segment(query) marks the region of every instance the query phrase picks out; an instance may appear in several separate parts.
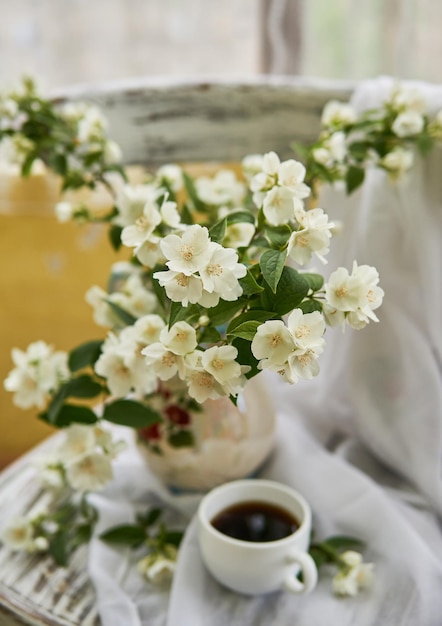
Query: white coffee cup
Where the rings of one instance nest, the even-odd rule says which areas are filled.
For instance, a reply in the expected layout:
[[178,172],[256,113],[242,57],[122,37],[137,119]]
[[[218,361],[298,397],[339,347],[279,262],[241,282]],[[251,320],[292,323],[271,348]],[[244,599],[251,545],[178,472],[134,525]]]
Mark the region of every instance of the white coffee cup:
[[[203,561],[210,572],[221,584],[237,592],[252,595],[266,593],[284,589],[296,594],[310,592],[317,585],[317,571],[314,561],[308,553],[311,528],[311,510],[305,499],[293,489],[275,481],[256,479],[245,479],[224,484],[210,491],[202,500],[198,508],[199,543]],[[295,532],[281,539],[258,542],[246,541],[230,537],[216,529],[211,522],[220,512],[233,505],[253,501],[263,502],[283,509],[296,518],[299,526]],[[302,583],[296,576],[302,571]]]

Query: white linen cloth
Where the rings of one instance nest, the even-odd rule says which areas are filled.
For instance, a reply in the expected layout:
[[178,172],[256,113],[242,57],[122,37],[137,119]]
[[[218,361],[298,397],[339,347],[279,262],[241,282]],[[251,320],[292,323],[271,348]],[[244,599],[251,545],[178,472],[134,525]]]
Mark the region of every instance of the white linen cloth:
[[[367,542],[366,560],[376,563],[374,587],[355,598],[339,599],[331,594],[331,573],[321,571],[319,586],[305,598],[282,592],[254,598],[242,597],[219,586],[204,569],[198,550],[194,513],[200,497],[170,494],[149,472],[132,446],[115,463],[116,481],[92,500],[101,514],[96,534],[113,525],[132,521],[136,511],[162,501],[169,520],[182,525],[190,521],[179,555],[177,570],[171,590],[158,590],[144,581],[133,566],[138,556],[107,546],[95,537],[91,543],[89,569],[96,591],[103,626],[254,626],[276,624],[280,626],[440,626],[442,622],[442,561],[441,502],[442,356],[442,198],[441,153],[436,149],[430,157],[418,161],[407,179],[393,186],[382,172],[370,171],[362,190],[348,198],[334,190],[323,194],[322,207],[345,224],[343,234],[335,239],[328,262],[331,270],[342,264],[350,269],[353,259],[377,266],[386,298],[378,311],[380,322],[362,331],[327,330],[327,347],[321,362],[321,374],[315,379],[290,386],[270,377],[278,412],[278,433],[276,449],[258,475],[284,482],[302,492],[312,506],[314,531],[318,540],[335,533],[356,536]],[[391,90],[392,80],[384,78],[362,83],[352,99],[357,109],[376,107]],[[416,84],[424,93],[433,112],[442,108],[442,88]]]

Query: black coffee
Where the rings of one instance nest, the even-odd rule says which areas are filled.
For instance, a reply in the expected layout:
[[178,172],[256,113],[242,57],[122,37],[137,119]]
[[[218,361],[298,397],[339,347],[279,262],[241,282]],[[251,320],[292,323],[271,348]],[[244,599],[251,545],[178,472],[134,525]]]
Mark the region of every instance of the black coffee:
[[297,530],[299,523],[292,514],[280,506],[260,501],[248,501],[232,505],[223,510],[212,519],[211,523],[218,531],[235,539],[252,542],[265,542],[278,540],[288,536]]

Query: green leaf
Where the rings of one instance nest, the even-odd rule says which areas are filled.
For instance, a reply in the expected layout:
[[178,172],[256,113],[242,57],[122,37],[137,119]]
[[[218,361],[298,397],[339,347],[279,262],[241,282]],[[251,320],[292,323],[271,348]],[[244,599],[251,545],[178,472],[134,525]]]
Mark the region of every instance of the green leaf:
[[162,515],[162,508],[155,507],[146,513],[140,514],[137,515],[137,521],[141,526],[146,527],[152,526]]
[[57,425],[57,419],[60,411],[67,397],[67,382],[58,389],[47,408],[47,412],[43,414],[47,417],[43,420],[51,424]]
[[185,307],[179,302],[172,302],[170,309],[168,325],[170,329],[176,322],[181,321],[185,321],[190,324],[198,319],[200,315],[200,310],[197,305],[192,304]]
[[249,310],[239,315],[233,319],[230,323],[227,328],[227,334],[232,334],[236,327],[246,322],[251,321],[255,321],[261,324],[270,319],[274,319],[276,317],[274,312],[269,311],[255,310]]
[[127,326],[133,325],[136,322],[137,318],[127,311],[109,299],[105,299],[106,302],[122,323]]
[[139,402],[131,400],[117,400],[106,405],[103,414],[103,419],[113,423],[122,425],[138,429],[152,425],[161,421],[161,415],[149,407]]
[[428,135],[424,134],[417,137],[416,144],[421,153],[425,156],[426,155],[430,152],[434,145],[434,139]]
[[266,291],[267,299],[274,302],[272,308],[281,316],[292,311],[294,308],[298,307],[307,294],[309,289],[309,285],[306,279],[298,272],[293,268],[289,266],[284,266],[282,274],[277,289],[276,294],[272,297],[270,290]]
[[251,211],[239,210],[227,214],[226,219],[227,217],[227,224],[242,223],[248,223],[255,224],[255,216]]
[[188,225],[192,225],[194,223],[194,219],[192,213],[187,204],[183,204],[183,205],[180,212],[180,218],[181,222]]
[[205,327],[200,336],[199,343],[202,344],[216,343],[221,340],[221,336],[218,330],[212,326],[208,325],[210,326]]
[[160,182],[161,187],[164,188],[166,193],[162,197],[162,201],[166,200],[166,195],[168,201],[176,202],[176,195],[169,182],[167,178],[163,177],[161,177]]
[[327,563],[330,563],[331,559],[327,554],[318,547],[312,545],[309,549],[309,553],[315,563],[317,570],[323,565]]
[[177,547],[178,548],[181,542],[184,535],[185,534],[181,531],[172,531],[166,530],[163,535],[162,538],[165,544],[171,544]]
[[68,559],[68,535],[66,531],[62,531],[54,534],[49,537],[49,551],[48,549],[50,555],[58,566],[63,567],[67,565]]
[[141,545],[147,538],[144,528],[134,525],[126,524],[124,525],[116,526],[109,529],[100,535],[99,537],[102,541],[118,545],[124,545],[134,547]]
[[29,176],[34,162],[38,156],[39,155],[34,152],[28,155],[25,159],[22,165],[21,170],[21,175],[25,178]]
[[217,222],[209,229],[209,233],[211,240],[217,243],[221,243],[225,237],[227,221],[226,216],[224,218]]
[[359,167],[354,166],[350,166],[347,171],[346,176],[346,188],[347,194],[350,194],[362,184],[365,176],[365,170]]
[[298,142],[291,142],[290,146],[294,152],[296,154],[301,158],[305,159],[307,158],[309,154],[309,150],[308,146],[305,146],[305,145]]
[[279,281],[281,277],[285,264],[287,255],[285,251],[281,252],[277,250],[270,249],[265,251],[260,258],[259,264],[265,280],[275,294],[276,293]]
[[254,320],[250,320],[236,326],[234,329],[227,333],[228,336],[233,337],[237,337],[248,340],[248,341],[252,341],[256,333],[257,329],[261,324],[261,322]]
[[108,235],[110,242],[114,250],[117,251],[121,248],[122,244],[121,237],[122,227],[114,224],[109,227]]
[[67,396],[82,398],[91,398],[95,397],[101,393],[103,389],[102,385],[93,379],[90,375],[85,374],[72,379],[66,384],[67,390]]
[[188,447],[192,447],[195,443],[193,434],[191,431],[183,429],[172,433],[168,436],[168,443],[172,446],[177,448]]
[[355,550],[359,551],[363,550],[365,546],[364,542],[357,538],[346,536],[333,536],[328,538],[324,541],[318,544],[319,547],[324,546],[329,546],[338,551]]
[[314,273],[302,272],[301,274],[303,278],[307,281],[311,290],[315,292],[321,289],[324,283],[324,277],[318,274]]
[[[152,279],[151,283],[152,289],[161,307],[166,311],[169,302],[166,295],[165,288],[160,285],[156,279]],[[168,268],[164,267],[160,268],[156,267],[154,271],[162,271]]]
[[101,354],[101,349],[103,344],[103,340],[94,340],[82,344],[71,351],[68,358],[68,365],[71,372],[75,372],[89,366],[93,366]]
[[200,200],[197,194],[193,179],[185,172],[183,172],[183,178],[186,190],[189,197],[193,204],[196,210],[203,213],[207,213],[207,208],[205,204]]
[[258,284],[251,271],[247,269],[247,273],[245,277],[239,280],[241,286],[244,294],[248,296],[260,293],[265,289]]
[[67,159],[65,154],[55,154],[51,160],[50,165],[55,172],[61,176],[65,176],[67,172]]
[[316,300],[314,300],[308,299],[297,306],[303,311],[304,314],[311,313],[317,311],[322,312],[323,308],[322,303]]
[[251,342],[240,338],[236,338],[232,341],[232,345],[237,348],[238,352],[238,356],[236,360],[243,365],[249,365],[252,369],[247,373],[245,375],[247,379],[251,378],[259,373],[261,370],[258,369],[258,362],[253,355],[251,351]]
[[86,407],[68,404],[64,404],[58,413],[55,420],[54,425],[61,427],[65,427],[73,423],[92,424],[98,421],[97,415],[92,410]]
[[219,326],[224,324],[229,321],[232,317],[244,307],[245,303],[244,298],[239,298],[238,300],[232,301],[228,301],[220,300],[217,306],[211,308],[207,310],[207,314],[211,321],[214,326]]
[[75,549],[81,545],[89,542],[92,536],[93,526],[87,523],[76,526],[73,530],[72,535],[69,543],[71,550]]
[[283,225],[278,227],[267,227],[265,230],[265,235],[272,247],[276,249],[281,250],[285,247],[290,236],[292,232],[288,225]]

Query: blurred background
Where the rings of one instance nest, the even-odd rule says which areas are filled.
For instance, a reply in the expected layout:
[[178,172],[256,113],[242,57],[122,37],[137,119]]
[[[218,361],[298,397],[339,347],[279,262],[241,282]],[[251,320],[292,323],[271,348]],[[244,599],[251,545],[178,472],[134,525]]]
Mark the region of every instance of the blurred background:
[[[437,0],[208,0],[14,0],[0,0],[0,91],[14,87],[24,72],[35,76],[44,92],[61,91],[67,86],[84,83],[95,85],[105,82],[161,75],[183,78],[211,77],[238,80],[266,74],[297,75],[354,81],[383,74],[436,82],[440,81],[442,3]],[[24,349],[32,341],[42,339],[65,351],[85,340],[101,337],[102,333],[92,322],[90,309],[84,301],[84,293],[91,284],[105,286],[110,264],[116,260],[101,227],[58,224],[51,213],[57,193],[46,181],[34,180],[26,185],[0,177],[0,285],[2,296],[0,308],[0,380],[4,379],[11,368],[10,352],[13,345]],[[8,463],[51,431],[34,417],[36,410],[24,412],[13,407],[11,396],[0,387],[0,466]]]

